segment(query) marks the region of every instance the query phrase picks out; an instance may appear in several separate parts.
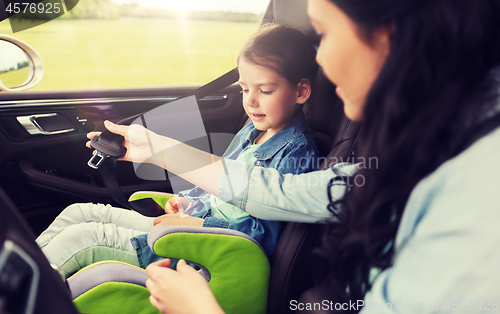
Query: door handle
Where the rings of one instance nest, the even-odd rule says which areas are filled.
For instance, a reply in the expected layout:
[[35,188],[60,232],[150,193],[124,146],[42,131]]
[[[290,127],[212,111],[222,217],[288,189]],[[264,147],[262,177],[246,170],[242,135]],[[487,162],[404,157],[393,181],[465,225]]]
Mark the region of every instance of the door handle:
[[[24,127],[29,134],[35,135],[39,134],[48,135],[53,135],[66,133],[71,132],[77,129],[71,126],[71,122],[67,120],[64,116],[57,113],[50,113],[48,114],[38,114],[26,116],[21,116],[17,117],[18,122]],[[45,120],[45,129],[42,122],[42,121]],[[47,124],[50,127],[47,130]]]

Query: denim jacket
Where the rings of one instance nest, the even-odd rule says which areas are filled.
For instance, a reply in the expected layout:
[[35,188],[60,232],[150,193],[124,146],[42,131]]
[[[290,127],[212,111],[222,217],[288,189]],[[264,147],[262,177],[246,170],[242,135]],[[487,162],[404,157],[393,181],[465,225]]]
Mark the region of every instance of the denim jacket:
[[[289,123],[260,146],[253,154],[256,159],[254,166],[273,168],[282,173],[298,174],[315,170],[319,167],[320,159],[314,139],[308,130],[304,114],[300,113],[295,117]],[[262,220],[251,215],[238,222],[225,220],[210,216],[210,194],[198,187],[180,192],[179,196],[185,197],[189,202],[195,204],[183,213],[204,219],[203,227],[210,227],[227,228],[240,231],[254,238],[263,248],[266,254],[271,258],[277,243],[282,227],[281,222]],[[261,133],[254,127],[253,123],[249,123],[236,134],[223,156],[230,160],[236,160],[241,153],[250,146]],[[161,258],[153,254],[147,243],[147,233],[130,239],[132,244],[136,250],[140,266],[144,268],[150,263]]]
[[[406,203],[395,240],[395,252],[391,266],[380,272],[374,279],[372,287],[364,299],[353,303],[362,314],[414,312],[425,313],[434,313],[452,306],[464,312],[470,304],[493,310],[499,310],[500,260],[500,234],[498,224],[500,220],[500,127],[474,143],[462,152],[442,164],[414,187]],[[327,187],[330,179],[340,176],[354,176],[352,182],[356,183],[356,171],[362,167],[369,167],[369,164],[337,164],[331,169],[298,175],[284,175],[273,169],[265,169],[235,161],[228,160],[221,176],[219,198],[235,205],[250,214],[263,219],[314,223],[330,221],[333,215],[326,209],[329,202]],[[333,201],[344,195],[347,184],[340,180],[331,189]],[[233,173],[247,180],[226,180]],[[249,184],[250,180],[262,184]],[[500,114],[500,105],[495,111]],[[358,185],[363,180],[359,177]]]
[[[320,161],[314,139],[308,130],[304,115],[301,113],[257,149],[253,154],[256,159],[254,166],[273,168],[282,173],[290,173],[297,174],[316,170]],[[250,216],[239,222],[225,220],[210,216],[210,193],[196,187],[178,194],[194,204],[186,214],[196,217],[204,218],[203,227],[209,227],[228,228],[246,233],[260,243],[268,256],[272,256],[281,231],[281,223],[277,221],[267,221]],[[254,127],[253,123],[249,123],[237,133],[223,156],[228,159],[234,160],[252,144],[261,132]]]

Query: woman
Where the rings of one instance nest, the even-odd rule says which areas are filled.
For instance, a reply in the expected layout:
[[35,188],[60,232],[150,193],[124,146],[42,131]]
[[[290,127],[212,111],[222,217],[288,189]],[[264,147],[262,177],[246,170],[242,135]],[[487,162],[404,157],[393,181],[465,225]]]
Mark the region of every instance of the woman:
[[[322,38],[317,58],[327,77],[338,86],[337,92],[344,102],[346,116],[364,124],[359,140],[360,157],[375,158],[379,163],[353,166],[339,165],[333,169],[301,175],[281,175],[274,170],[248,166],[230,161],[220,162],[182,175],[206,190],[260,218],[302,221],[335,220],[326,234],[322,252],[329,259],[332,301],[364,300],[365,307],[354,309],[363,313],[386,311],[407,312],[498,310],[500,279],[498,272],[500,235],[496,222],[500,217],[498,187],[500,183],[500,130],[476,131],[489,119],[499,113],[500,15],[500,3],[495,0],[472,1],[468,0],[309,0],[308,9],[312,24]],[[182,262],[176,272],[163,267],[168,260],[147,268],[151,303],[165,313],[221,313],[220,309],[209,292],[208,285]],[[181,172],[182,156],[188,156],[201,167],[203,153],[163,138],[158,145],[166,148],[169,171]],[[233,182],[231,195],[227,177],[234,169],[247,170],[250,183]],[[127,161],[133,155],[143,158],[130,136],[125,143],[130,149]],[[194,291],[201,296],[194,305],[186,299]],[[127,135],[127,127],[113,126],[111,131]],[[486,134],[481,139],[474,141],[482,132]]]

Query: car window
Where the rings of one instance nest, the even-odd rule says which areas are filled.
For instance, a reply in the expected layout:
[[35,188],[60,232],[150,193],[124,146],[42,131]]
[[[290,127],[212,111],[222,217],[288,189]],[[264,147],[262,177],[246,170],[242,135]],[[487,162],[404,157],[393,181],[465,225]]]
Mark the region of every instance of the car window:
[[[257,28],[263,13],[267,6],[268,0],[257,0],[251,10],[243,7],[239,10],[248,12],[210,11],[205,3],[212,3],[215,10],[220,10],[227,1],[217,0],[204,2],[205,6],[197,7],[208,11],[196,11],[196,0],[183,0],[184,8],[175,10],[171,7],[159,8],[143,6],[151,2],[145,1],[140,4],[121,1],[97,0],[80,0],[74,9],[59,18],[13,34],[8,19],[0,23],[0,33],[17,37],[32,46],[40,55],[44,63],[45,70],[43,80],[31,90],[51,90],[163,86],[201,84],[206,83],[235,67],[237,54],[244,43]],[[93,17],[89,8],[93,8],[92,4],[100,4]],[[232,0],[233,6],[228,9],[237,10]],[[23,21],[29,27],[30,21]]]

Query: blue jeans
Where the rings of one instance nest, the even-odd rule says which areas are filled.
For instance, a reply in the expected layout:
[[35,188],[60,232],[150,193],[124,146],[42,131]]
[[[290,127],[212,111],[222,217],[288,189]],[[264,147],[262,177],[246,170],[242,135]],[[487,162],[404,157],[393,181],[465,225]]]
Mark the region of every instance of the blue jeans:
[[65,275],[70,275],[84,267],[96,262],[107,260],[114,260],[127,263],[136,266],[140,266],[135,249],[129,239],[139,235],[148,233],[153,227],[154,218],[144,216],[136,212],[107,205],[87,203],[88,204],[73,204],[67,207],[54,221],[36,240],[49,261],[59,266]]

